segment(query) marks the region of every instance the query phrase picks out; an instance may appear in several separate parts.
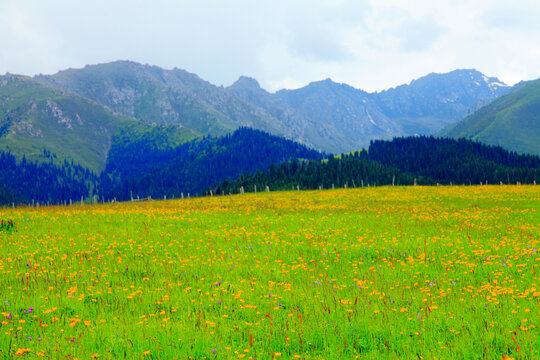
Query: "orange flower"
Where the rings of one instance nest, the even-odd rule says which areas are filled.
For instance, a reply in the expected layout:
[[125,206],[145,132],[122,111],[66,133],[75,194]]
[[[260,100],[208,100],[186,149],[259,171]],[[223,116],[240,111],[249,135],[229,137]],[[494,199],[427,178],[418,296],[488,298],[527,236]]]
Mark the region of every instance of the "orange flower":
[[16,351],[15,355],[18,356],[20,356],[30,352],[32,350],[29,348],[20,348]]

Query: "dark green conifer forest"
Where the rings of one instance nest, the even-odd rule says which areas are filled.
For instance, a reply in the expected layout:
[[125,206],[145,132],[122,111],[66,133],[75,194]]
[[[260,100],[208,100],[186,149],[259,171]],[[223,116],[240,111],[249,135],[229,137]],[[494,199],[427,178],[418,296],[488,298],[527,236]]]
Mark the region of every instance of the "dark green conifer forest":
[[113,140],[104,171],[98,175],[72,162],[57,160],[54,155],[44,150],[44,161],[38,163],[17,158],[9,153],[0,153],[0,204],[66,203],[83,199],[87,201],[123,201],[135,198],[168,198],[245,192],[270,190],[313,189],[339,187],[360,187],[390,185],[413,185],[532,184],[540,181],[540,158],[532,155],[522,155],[500,148],[462,139],[458,140],[423,136],[398,138],[389,141],[373,140],[368,149],[337,156],[329,156],[292,141],[247,128],[241,128],[231,134],[220,137],[205,137],[176,146],[163,146],[151,138],[138,138],[134,141],[124,138]]

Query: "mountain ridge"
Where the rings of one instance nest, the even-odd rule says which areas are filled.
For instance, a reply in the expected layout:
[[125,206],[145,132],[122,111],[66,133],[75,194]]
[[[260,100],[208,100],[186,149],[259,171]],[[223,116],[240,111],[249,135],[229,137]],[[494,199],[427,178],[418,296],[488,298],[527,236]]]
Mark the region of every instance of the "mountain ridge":
[[144,65],[130,61],[118,61],[62,71],[52,75],[39,76],[39,80],[91,99],[100,103],[121,114],[139,119],[147,123],[183,125],[202,134],[221,135],[242,126],[252,127],[294,140],[316,149],[333,153],[348,152],[367,146],[372,139],[419,134],[432,134],[465,116],[471,107],[488,102],[510,89],[496,78],[490,78],[475,70],[457,70],[444,74],[433,73],[410,82],[381,92],[369,93],[346,84],[327,79],[312,82],[301,88],[293,90],[284,89],[271,93],[262,88],[256,79],[241,75],[237,81],[227,87],[216,86],[194,74],[177,68],[166,70],[156,66]]

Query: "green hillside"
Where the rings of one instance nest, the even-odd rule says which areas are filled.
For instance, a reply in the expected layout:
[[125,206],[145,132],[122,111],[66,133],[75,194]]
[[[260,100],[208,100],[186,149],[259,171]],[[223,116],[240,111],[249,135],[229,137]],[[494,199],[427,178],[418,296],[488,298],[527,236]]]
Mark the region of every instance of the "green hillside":
[[528,153],[540,155],[540,80],[536,80],[525,85],[518,90],[496,100],[454,125],[443,130],[439,135],[449,137],[474,139],[492,145],[497,145],[521,153]]
[[[67,160],[76,163],[97,173],[103,169],[114,135],[120,131],[132,133],[135,137],[160,132],[159,127],[141,124],[140,121],[116,114],[104,107],[80,96],[70,95],[27,77],[7,75],[0,77],[0,150],[10,152],[18,157],[25,155],[27,159],[40,161],[49,158],[49,153],[54,153],[59,161]],[[189,130],[176,126],[165,138],[175,145],[194,138],[199,135]]]

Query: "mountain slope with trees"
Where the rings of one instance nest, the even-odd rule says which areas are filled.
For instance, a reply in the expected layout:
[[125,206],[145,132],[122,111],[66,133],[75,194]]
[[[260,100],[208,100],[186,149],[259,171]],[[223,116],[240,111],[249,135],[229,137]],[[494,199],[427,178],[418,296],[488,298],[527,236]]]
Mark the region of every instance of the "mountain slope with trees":
[[211,186],[228,179],[235,179],[241,174],[267,170],[273,164],[278,164],[295,159],[323,159],[323,154],[297,143],[256,130],[245,128],[240,128],[232,134],[217,138],[207,137],[195,140],[173,148],[157,149],[154,142],[142,140],[112,148],[105,171],[101,177],[101,194],[106,198],[115,198],[119,200],[127,200],[133,197],[179,197],[183,194],[204,195]]
[[[132,136],[136,137],[138,133],[154,132],[159,127],[143,124],[137,120],[115,114],[103,106],[80,96],[66,93],[62,90],[45,85],[33,79],[23,76],[7,75],[0,77],[0,150],[9,152],[21,159],[24,155],[27,160],[48,161],[43,155],[43,150],[53,153],[61,161],[73,162],[98,174],[103,170],[112,141],[113,136],[119,131],[131,131]],[[176,144],[195,138],[199,135],[190,130],[176,126],[172,126],[166,129],[162,127],[162,131],[167,133],[168,139]]]
[[390,141],[377,140],[372,142],[369,149],[335,157],[331,156],[328,160],[296,161],[272,167],[265,173],[245,174],[234,181],[226,181],[215,187],[213,191],[229,193],[238,193],[242,187],[247,191],[253,191],[255,187],[262,189],[268,186],[272,190],[306,189],[312,189],[338,187],[353,187],[381,185],[423,185],[500,184],[532,183],[540,181],[540,157],[529,155],[521,155],[498,147],[490,146],[464,139],[459,140],[429,137],[419,137],[397,138]]

